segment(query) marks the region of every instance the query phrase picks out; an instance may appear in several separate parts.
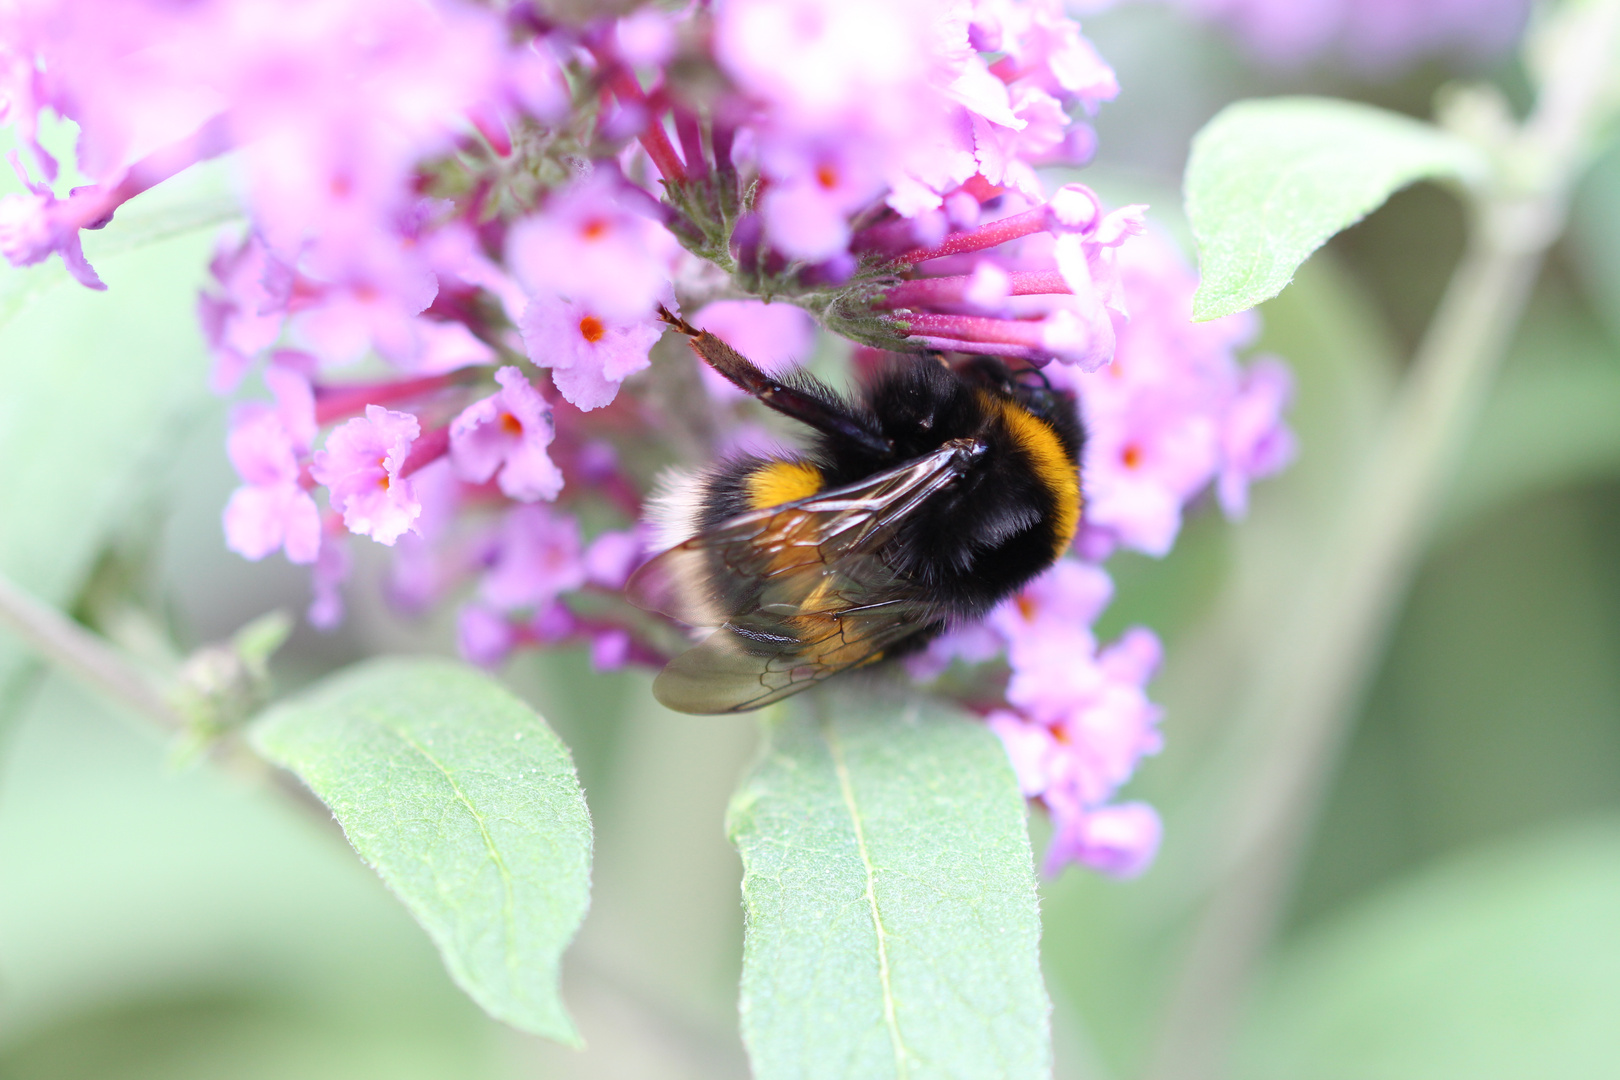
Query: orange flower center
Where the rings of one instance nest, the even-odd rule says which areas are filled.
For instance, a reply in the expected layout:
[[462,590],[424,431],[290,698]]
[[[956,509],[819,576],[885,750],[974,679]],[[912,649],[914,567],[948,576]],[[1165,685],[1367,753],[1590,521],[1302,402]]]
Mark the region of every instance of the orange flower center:
[[1136,469],[1142,462],[1143,454],[1140,448],[1134,444],[1130,444],[1125,447],[1121,456],[1122,463],[1128,469]]
[[591,218],[586,220],[580,230],[583,238],[589,241],[601,240],[610,230],[610,223],[605,218]]
[[594,344],[600,341],[605,335],[606,327],[600,319],[593,315],[586,315],[579,321],[579,330],[583,338],[588,342]]
[[838,172],[832,165],[824,163],[818,166],[815,172],[815,178],[818,184],[825,190],[832,190],[837,186],[839,178]]
[[519,436],[523,431],[523,425],[512,413],[504,412],[500,416],[498,422],[502,431],[508,435]]

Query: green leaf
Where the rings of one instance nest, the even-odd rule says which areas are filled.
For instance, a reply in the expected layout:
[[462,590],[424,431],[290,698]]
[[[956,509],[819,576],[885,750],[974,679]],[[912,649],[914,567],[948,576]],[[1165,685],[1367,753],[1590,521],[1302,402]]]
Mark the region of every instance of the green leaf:
[[333,811],[356,851],[379,872],[433,939],[455,981],[490,1014],[520,1029],[577,1045],[580,1041],[557,992],[560,955],[577,930],[588,907],[592,837],[587,808],[567,749],[534,712],[494,681],[463,665],[444,660],[388,658],[358,664],[264,715],[252,728],[252,742],[267,758],[295,772]]
[[869,702],[817,694],[778,712],[761,759],[732,800],[727,829],[743,855],[746,932],[740,1007],[743,1033],[757,1078],[904,1077],[1038,1078],[1050,1076],[1049,1005],[1038,964],[1039,915],[1023,800],[1000,742],[983,725],[930,705]]
[[1284,952],[1251,1017],[1246,1055],[1232,1074],[1264,1080],[1304,1077],[1332,1080],[1371,1077],[1393,1080],[1515,1080],[1522,1077],[1606,1077],[1620,1072],[1620,820],[1609,819],[1481,848],[1426,870],[1357,905]]
[[1186,211],[1199,246],[1202,281],[1193,301],[1194,320],[1202,321],[1244,310],[1280,293],[1299,265],[1329,238],[1380,206],[1392,193],[1418,180],[1444,178],[1473,182],[1484,176],[1488,162],[1474,146],[1436,127],[1363,104],[1324,98],[1287,97],[1237,102],[1220,111],[1194,138],[1184,181]]

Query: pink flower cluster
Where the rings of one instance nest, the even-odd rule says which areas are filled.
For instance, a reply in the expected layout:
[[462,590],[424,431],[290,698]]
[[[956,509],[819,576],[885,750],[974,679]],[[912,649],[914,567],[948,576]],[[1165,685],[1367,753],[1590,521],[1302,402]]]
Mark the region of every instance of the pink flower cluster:
[[[272,397],[236,406],[227,448],[242,480],[223,513],[227,545],[251,560],[278,551],[313,570],[312,622],[337,623],[357,535],[391,549],[387,596],[405,611],[457,600],[462,653],[491,666],[519,648],[582,645],[599,668],[664,662],[679,637],[621,597],[626,578],[650,554],[641,501],[675,446],[695,461],[769,441],[731,385],[683,380],[684,350],[651,373],[661,305],[680,307],[771,369],[807,358],[816,322],[869,348],[998,355],[1079,393],[1092,434],[1085,465],[1089,514],[1078,553],[1095,562],[1118,544],[1160,554],[1171,545],[1184,507],[1212,484],[1228,513],[1241,512],[1248,482],[1287,460],[1286,373],[1274,364],[1236,365],[1246,323],[1186,326],[1191,273],[1143,230],[1142,207],[1109,210],[1080,183],[1047,193],[1038,166],[1084,163],[1096,143],[1086,119],[1119,88],[1058,0],[728,0],[565,23],[524,2],[485,6],[459,0],[129,0],[21,0],[0,10],[0,113],[32,160],[13,159],[27,192],[0,199],[0,254],[20,266],[57,254],[84,285],[101,287],[80,246],[80,230],[106,226],[122,204],[200,160],[228,154],[248,219],[222,236],[198,310],[220,393],[262,383]],[[959,629],[930,654],[1003,663],[993,706],[973,699],[1008,746],[1026,793],[1048,806],[1059,829],[1048,867],[1079,861],[1124,874],[1146,865],[1158,827],[1148,808],[1113,801],[1140,756],[1157,747],[1156,711],[1143,694],[1158,648],[1146,630],[1100,650],[1089,629],[1108,592],[1100,568],[1068,558],[978,628]],[[45,109],[79,125],[79,189],[58,191],[59,166],[36,139]]]

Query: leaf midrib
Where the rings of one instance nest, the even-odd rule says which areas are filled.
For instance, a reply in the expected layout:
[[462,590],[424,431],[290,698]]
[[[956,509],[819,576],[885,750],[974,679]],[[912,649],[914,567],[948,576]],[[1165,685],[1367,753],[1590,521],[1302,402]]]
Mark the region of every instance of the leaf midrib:
[[902,1080],[909,1076],[909,1054],[899,1030],[896,1005],[891,984],[887,938],[875,892],[875,868],[870,857],[861,816],[855,797],[851,779],[835,729],[831,721],[824,721],[821,728],[832,758],[842,797],[852,823],[858,852],[865,876],[865,896],[875,931],[879,966],[879,978],[883,1001],[885,1022],[889,1035],[898,1075]]
[[503,890],[502,917],[506,932],[503,951],[507,968],[514,978],[514,988],[518,985],[516,980],[518,959],[516,947],[515,888],[513,877],[491,835],[484,817],[461,788],[448,768],[405,731],[388,726],[389,731],[435,767],[448,783],[454,795],[475,821],[487,851],[499,874]]

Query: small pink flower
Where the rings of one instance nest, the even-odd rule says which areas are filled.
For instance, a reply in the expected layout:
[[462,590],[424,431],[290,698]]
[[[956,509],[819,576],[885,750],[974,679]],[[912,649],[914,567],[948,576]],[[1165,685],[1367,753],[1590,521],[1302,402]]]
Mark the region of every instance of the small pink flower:
[[223,513],[227,547],[253,561],[284,547],[289,561],[305,564],[315,562],[320,544],[320,516],[314,500],[300,484],[300,469],[291,438],[273,409],[257,404],[242,407],[237,413],[227,443],[229,457],[246,483],[233,493]]
[[567,401],[586,412],[611,403],[624,379],[648,366],[650,349],[663,333],[663,325],[651,317],[634,321],[616,321],[572,301],[536,295],[525,312],[520,326],[527,354],[538,366],[551,368],[554,383]]
[[253,402],[236,409],[227,443],[228,455],[245,483],[232,494],[223,515],[228,548],[254,561],[284,547],[290,562],[307,564],[315,561],[320,542],[320,518],[315,502],[302,485],[301,464],[315,433],[313,397],[308,383],[297,373],[273,366],[264,377],[276,396],[276,406]]
[[1050,788],[1059,769],[1062,750],[1049,726],[1030,722],[1012,710],[1000,709],[987,716],[987,725],[1000,738],[1012,764],[1022,792],[1027,798],[1041,797]]
[[672,264],[679,247],[673,236],[660,224],[629,208],[620,189],[620,182],[603,170],[555,195],[539,213],[526,217],[513,227],[507,241],[507,258],[519,279],[535,298],[562,296],[598,316],[618,323],[651,316],[656,305],[668,292]]
[[399,474],[421,429],[416,416],[368,404],[364,418],[354,418],[337,427],[328,437],[324,449],[314,455],[311,472],[315,480],[329,488],[332,505],[341,511],[345,526],[352,532],[367,535],[388,546],[412,528],[422,509],[410,481]]
[[549,405],[515,366],[500,367],[495,377],[502,390],[466,408],[450,425],[450,454],[457,475],[473,483],[484,483],[497,474],[501,491],[511,498],[526,502],[555,499],[563,485],[563,476],[547,454],[547,447],[554,437]]
[[844,251],[850,242],[849,216],[875,201],[885,190],[884,178],[860,148],[837,142],[819,146],[799,145],[778,148],[765,156],[761,166],[773,180],[760,199],[760,210],[771,245],[790,257],[813,262],[828,259]]
[[400,267],[375,276],[354,277],[332,285],[303,280],[296,286],[307,295],[292,322],[294,336],[325,362],[339,366],[359,361],[371,349],[411,370],[423,347],[416,316],[432,302],[438,287],[433,275],[423,267],[410,270]]
[[228,548],[255,562],[283,546],[290,562],[303,564],[314,563],[319,549],[320,525],[319,509],[309,494],[295,483],[279,485],[244,485],[234,491],[222,513]]
[[1113,597],[1113,583],[1101,567],[1065,557],[1027,585],[1016,595],[996,608],[987,618],[987,623],[1010,641],[1035,640],[1076,627],[1088,627],[1098,618]]
[[[206,342],[215,360],[210,382],[216,392],[224,393],[234,389],[254,358],[277,342],[285,322],[287,298],[266,287],[267,275],[272,272],[270,255],[255,235],[251,233],[239,242],[221,242],[209,267],[219,291],[199,293],[198,310]],[[276,268],[285,275],[285,268]]]

